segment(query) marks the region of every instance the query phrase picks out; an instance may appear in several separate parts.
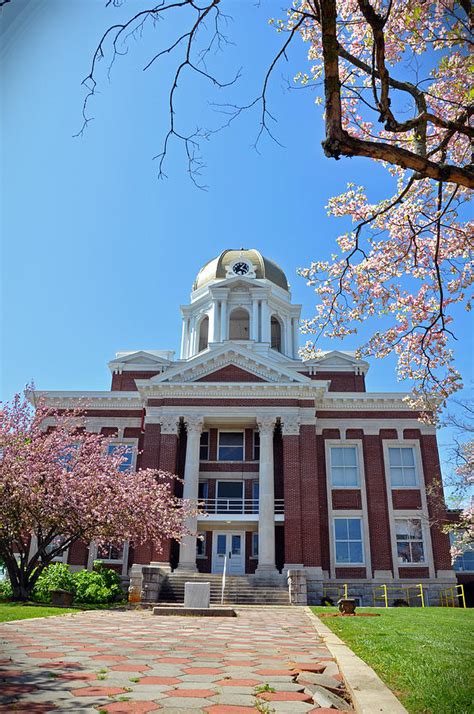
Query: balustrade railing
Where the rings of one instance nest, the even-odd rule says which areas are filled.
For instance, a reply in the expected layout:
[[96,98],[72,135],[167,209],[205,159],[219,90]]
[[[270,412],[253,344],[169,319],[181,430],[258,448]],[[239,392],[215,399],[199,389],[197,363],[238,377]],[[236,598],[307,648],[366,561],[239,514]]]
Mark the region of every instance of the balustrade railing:
[[[200,500],[200,506],[205,513],[212,514],[259,514],[259,503],[258,499],[226,498],[221,498],[209,499]],[[284,499],[275,499],[275,514],[284,514]]]

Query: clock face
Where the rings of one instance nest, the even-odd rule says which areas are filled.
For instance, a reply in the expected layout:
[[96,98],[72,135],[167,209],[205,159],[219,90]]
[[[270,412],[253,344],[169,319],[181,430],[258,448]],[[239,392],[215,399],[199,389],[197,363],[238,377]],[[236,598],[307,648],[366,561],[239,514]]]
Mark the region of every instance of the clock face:
[[248,273],[250,268],[249,264],[243,261],[240,261],[235,263],[232,267],[232,271],[237,275],[244,275]]

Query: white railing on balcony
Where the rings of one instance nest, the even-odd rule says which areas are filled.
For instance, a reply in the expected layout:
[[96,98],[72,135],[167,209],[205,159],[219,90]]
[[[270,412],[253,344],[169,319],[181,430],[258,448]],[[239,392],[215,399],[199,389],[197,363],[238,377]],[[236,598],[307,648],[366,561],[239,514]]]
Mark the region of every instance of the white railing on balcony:
[[[212,514],[259,514],[259,503],[258,499],[226,498],[218,498],[216,499],[206,499],[199,502],[200,507],[205,513]],[[275,514],[284,514],[284,499],[275,499]]]

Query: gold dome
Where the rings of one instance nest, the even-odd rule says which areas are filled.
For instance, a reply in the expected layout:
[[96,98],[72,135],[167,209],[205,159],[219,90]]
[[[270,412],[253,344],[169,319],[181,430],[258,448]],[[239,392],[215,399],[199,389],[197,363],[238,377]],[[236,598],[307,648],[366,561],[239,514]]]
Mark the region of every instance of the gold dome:
[[254,249],[226,249],[219,256],[211,260],[203,266],[199,272],[193,286],[193,290],[196,290],[215,280],[225,279],[227,274],[227,266],[240,259],[247,259],[255,268],[256,277],[262,279],[267,279],[286,291],[289,290],[287,279],[282,269],[273,261],[261,255],[260,252]]

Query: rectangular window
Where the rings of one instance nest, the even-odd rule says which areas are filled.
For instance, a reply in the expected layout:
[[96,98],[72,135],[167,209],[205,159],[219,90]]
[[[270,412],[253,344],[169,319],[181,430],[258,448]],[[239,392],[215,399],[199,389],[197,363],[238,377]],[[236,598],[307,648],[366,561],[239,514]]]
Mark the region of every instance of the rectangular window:
[[260,435],[259,431],[254,431],[253,434],[253,460],[255,461],[259,461],[260,455]]
[[123,444],[117,443],[119,444],[109,444],[107,449],[107,453],[111,455],[118,449],[121,449],[122,455],[123,460],[119,468],[119,471],[123,472],[131,470],[133,465],[133,447],[130,445],[127,446]]
[[[62,546],[66,539],[63,535],[57,535],[45,548],[45,550],[48,555],[55,551],[58,548]],[[60,553],[53,558],[53,562],[65,562],[67,559],[67,550]]]
[[219,438],[218,461],[244,461],[244,432],[219,432]]
[[258,513],[259,511],[259,481],[254,481],[252,484],[252,513]]
[[350,488],[359,487],[360,483],[359,478],[359,472],[357,460],[357,448],[353,446],[331,447],[330,453],[331,467],[331,484],[333,488]]
[[424,563],[425,561],[422,531],[421,520],[417,518],[397,518],[395,521],[395,526],[398,560],[399,564],[410,563]]
[[208,498],[208,483],[207,481],[205,482],[199,482],[198,487],[198,500],[201,501],[206,501]]
[[97,546],[97,552],[96,559],[100,560],[109,561],[115,561],[122,562],[124,549],[123,546],[119,547],[115,546],[111,544],[102,544]]
[[334,518],[335,547],[336,564],[342,565],[353,564],[364,564],[364,558],[362,536],[362,527],[360,518]]
[[389,456],[390,478],[392,488],[405,487],[413,487],[417,485],[417,480],[414,451],[414,447],[388,447]]
[[243,513],[243,503],[244,485],[243,481],[217,481],[217,513]]
[[[453,569],[457,572],[474,572],[474,546],[470,545],[465,545],[467,546],[463,546],[463,552],[461,555],[457,556],[453,564]],[[457,534],[451,531],[449,534],[451,546],[454,545],[456,539],[456,535],[461,535],[461,531]]]
[[254,558],[258,558],[258,532],[253,532],[252,535],[252,539],[251,556]]
[[209,460],[209,434],[208,430],[201,433],[200,442],[200,460],[205,461]]
[[198,532],[198,537],[196,541],[196,556],[200,558],[206,557],[207,533],[208,532]]

